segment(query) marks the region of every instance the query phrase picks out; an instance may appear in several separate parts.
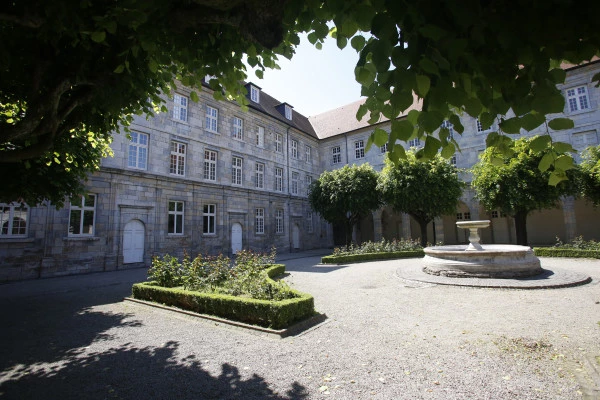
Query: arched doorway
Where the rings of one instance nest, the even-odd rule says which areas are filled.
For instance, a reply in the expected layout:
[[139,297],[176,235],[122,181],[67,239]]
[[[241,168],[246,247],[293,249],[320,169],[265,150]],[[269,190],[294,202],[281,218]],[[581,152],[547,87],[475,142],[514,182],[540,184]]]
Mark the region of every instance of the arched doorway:
[[138,220],[131,220],[125,225],[123,235],[123,264],[143,262],[145,246],[145,228],[143,223]]
[[300,230],[298,225],[296,224],[294,224],[292,230],[292,241],[293,249],[296,249],[294,250],[300,249]]
[[235,254],[243,248],[242,227],[240,223],[235,223],[232,225],[231,232],[231,248],[232,254]]

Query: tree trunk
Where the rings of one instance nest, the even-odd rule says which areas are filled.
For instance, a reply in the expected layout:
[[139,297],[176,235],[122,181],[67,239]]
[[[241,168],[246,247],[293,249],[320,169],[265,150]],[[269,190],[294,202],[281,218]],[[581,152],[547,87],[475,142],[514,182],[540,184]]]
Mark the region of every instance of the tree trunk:
[[425,248],[427,245],[428,240],[427,239],[427,225],[429,221],[425,220],[417,219],[418,222],[420,226],[421,234],[421,246]]
[[352,234],[354,225],[352,222],[348,221],[346,221],[345,226],[346,246],[348,248],[352,242]]
[[528,245],[526,223],[528,211],[520,211],[515,214],[514,218],[515,222],[516,237],[517,245],[521,245],[526,246]]

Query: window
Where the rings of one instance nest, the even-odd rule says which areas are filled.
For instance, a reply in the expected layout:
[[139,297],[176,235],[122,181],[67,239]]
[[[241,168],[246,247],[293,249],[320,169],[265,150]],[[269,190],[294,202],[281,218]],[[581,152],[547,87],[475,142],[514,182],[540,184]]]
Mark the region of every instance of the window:
[[29,208],[25,205],[11,203],[13,204],[0,204],[0,237],[13,236],[26,236],[27,232],[27,225]]
[[282,192],[283,190],[283,169],[276,166],[275,171],[275,179],[274,190],[277,191]]
[[235,185],[242,185],[243,158],[233,156],[232,161],[232,184]]
[[168,208],[168,234],[173,235],[183,235],[184,208],[184,202],[180,201],[169,201]]
[[453,155],[449,160],[450,164],[454,166],[456,166],[457,162],[457,158],[456,155]]
[[69,226],[69,235],[74,235],[81,236],[85,235],[90,236],[94,235],[95,231],[95,217],[96,195],[91,194],[72,199],[71,200]]
[[588,92],[586,86],[582,86],[574,88],[567,90],[567,99],[569,106],[570,113],[571,112],[583,110],[590,108],[588,98]]
[[296,195],[298,194],[299,174],[298,172],[292,172],[292,182],[291,193]]
[[446,120],[442,122],[441,129],[447,129],[448,133],[448,140],[454,139],[454,135],[453,124],[451,123],[447,120]]
[[306,175],[305,178],[306,193],[307,197],[309,195],[310,187],[312,183],[312,176],[308,175]]
[[254,103],[259,103],[260,93],[259,89],[257,87],[250,85],[250,97],[251,101],[256,102]]
[[206,124],[205,129],[211,132],[217,133],[218,131],[218,111],[217,109],[207,105],[206,112]]
[[209,150],[205,150],[204,161],[204,180],[216,181],[216,175],[217,155],[216,151]]
[[286,119],[291,120],[292,120],[292,107],[286,104],[285,107],[285,115]]
[[358,159],[364,158],[365,155],[364,150],[364,141],[362,140],[360,140],[355,142],[355,158]]
[[264,188],[264,164],[260,163],[256,163],[256,187],[261,189]]
[[256,138],[256,145],[259,147],[264,147],[264,127],[260,126],[258,126]]
[[459,213],[456,214],[456,219],[458,220],[462,220],[463,218],[463,214],[459,212]]
[[216,204],[208,204],[203,206],[203,234],[216,234]]
[[409,147],[419,147],[421,144],[420,139],[416,138],[415,139],[409,140],[408,145],[409,143]]
[[590,146],[594,146],[598,144],[598,137],[595,131],[586,131],[584,132],[580,132],[573,134],[571,138],[571,142],[574,148],[580,151],[582,151]]
[[291,157],[295,159],[299,158],[298,157],[298,141],[293,139],[292,138],[290,142],[291,150]]
[[284,223],[283,218],[284,214],[283,209],[277,209],[276,212],[275,220],[276,224],[276,234],[280,234],[284,233]]
[[257,208],[255,212],[255,233],[258,234],[264,234],[264,208]]
[[187,114],[188,98],[184,96],[178,94],[174,94],[173,119],[185,122],[187,121]]
[[187,144],[176,142],[171,142],[170,167],[170,173],[177,175],[184,175],[185,173],[186,146]]
[[280,153],[283,152],[283,138],[282,134],[276,133],[275,136],[275,151]]
[[385,143],[384,145],[380,147],[380,153],[383,154],[387,153],[388,151],[388,143]]
[[308,164],[309,163],[312,161],[312,150],[310,146],[306,145],[305,148],[305,160]]
[[470,212],[464,212],[463,215],[464,220],[469,220],[471,219]]
[[495,210],[491,212],[491,217],[492,219],[500,217],[499,216],[499,214],[497,210]]
[[482,125],[479,119],[476,119],[477,132],[484,132],[484,130]]
[[233,130],[232,134],[233,138],[240,140],[243,140],[243,121],[241,118],[235,117],[233,119]]
[[341,163],[341,150],[340,146],[336,146],[332,148],[332,162],[333,164],[337,164]]
[[131,139],[128,151],[128,167],[133,168],[146,170],[147,166],[148,142],[148,135],[143,133],[132,132],[130,133]]
[[313,214],[312,212],[308,212],[307,215],[307,229],[308,233],[312,233],[313,231]]

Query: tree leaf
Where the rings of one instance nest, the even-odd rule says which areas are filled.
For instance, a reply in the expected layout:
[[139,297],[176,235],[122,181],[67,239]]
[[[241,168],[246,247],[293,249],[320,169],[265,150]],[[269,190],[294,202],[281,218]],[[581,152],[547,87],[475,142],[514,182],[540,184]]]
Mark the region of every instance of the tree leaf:
[[504,132],[509,133],[516,134],[520,133],[521,124],[519,118],[517,117],[512,117],[514,118],[505,119],[499,123],[500,127]]
[[574,126],[574,121],[569,118],[556,118],[550,121],[549,121],[548,125],[551,129],[555,130],[559,130],[572,129]]
[[561,171],[553,171],[550,175],[548,180],[548,184],[551,186],[557,186],[559,183],[568,179],[567,175],[563,172]]
[[548,135],[543,135],[535,138],[531,141],[530,146],[533,151],[540,152],[546,149],[551,142],[551,137]]
[[364,37],[360,35],[356,35],[358,36],[354,36],[351,40],[351,46],[358,52],[359,52],[364,48],[366,41]]
[[577,152],[572,146],[571,144],[562,142],[553,142],[552,146],[557,153],[573,153]]
[[387,143],[388,139],[388,132],[380,128],[376,128],[373,133],[372,135],[375,139],[373,141],[375,145],[380,147]]
[[106,36],[106,32],[104,31],[96,31],[91,34],[91,38],[94,42],[99,43],[101,43],[105,41]]
[[399,140],[408,141],[413,134],[414,126],[408,119],[404,119],[399,121],[392,121],[391,128],[392,130]]
[[417,90],[417,94],[421,97],[425,97],[429,91],[431,83],[430,79],[428,76],[422,75],[418,75],[414,78],[416,78],[417,87],[416,88]]
[[538,169],[542,172],[543,172],[547,171],[554,162],[555,156],[551,153],[546,153],[541,159],[538,165]]

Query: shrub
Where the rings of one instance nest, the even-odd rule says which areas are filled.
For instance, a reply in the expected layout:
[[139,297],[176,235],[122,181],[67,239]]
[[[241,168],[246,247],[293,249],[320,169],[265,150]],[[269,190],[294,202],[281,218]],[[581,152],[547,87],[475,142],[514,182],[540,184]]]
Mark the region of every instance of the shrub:
[[153,257],[151,268],[148,271],[149,280],[157,282],[160,286],[167,287],[173,287],[180,286],[183,282],[183,278],[184,272],[182,267],[177,258],[166,254],[161,258],[157,256]]
[[422,249],[418,250],[411,250],[395,252],[366,253],[362,254],[355,254],[335,255],[325,256],[320,259],[323,264],[337,264],[357,262],[377,260],[423,257],[424,253]]
[[572,240],[571,243],[564,243],[556,236],[556,242],[554,248],[570,249],[587,250],[591,250],[600,251],[600,242],[596,242],[595,240],[585,241],[581,235]]
[[348,247],[334,248],[332,256],[352,255],[356,254],[379,253],[400,252],[407,251],[422,250],[422,247],[417,240],[407,239],[399,239],[401,240],[394,239],[390,241],[383,240],[379,242],[374,242],[368,241],[358,245],[350,244]]

